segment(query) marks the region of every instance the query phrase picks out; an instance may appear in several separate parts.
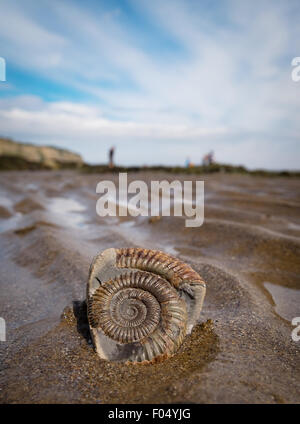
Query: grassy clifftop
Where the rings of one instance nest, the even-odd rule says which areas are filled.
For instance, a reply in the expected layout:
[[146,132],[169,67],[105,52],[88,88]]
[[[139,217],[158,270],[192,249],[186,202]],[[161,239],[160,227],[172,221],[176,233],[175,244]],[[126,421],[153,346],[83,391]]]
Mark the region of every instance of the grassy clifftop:
[[49,169],[72,168],[80,167],[83,165],[83,161],[80,155],[63,149],[49,146],[41,146],[24,143],[20,143],[6,138],[0,138],[0,170],[25,169]]

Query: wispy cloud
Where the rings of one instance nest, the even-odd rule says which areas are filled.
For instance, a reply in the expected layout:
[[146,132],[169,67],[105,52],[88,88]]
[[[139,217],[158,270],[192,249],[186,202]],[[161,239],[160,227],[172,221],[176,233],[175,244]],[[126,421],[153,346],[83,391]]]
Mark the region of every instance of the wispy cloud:
[[[300,85],[291,80],[291,58],[298,55],[297,42],[300,38],[299,20],[300,8],[296,1],[285,2],[257,1],[253,3],[236,1],[209,2],[168,0],[160,1],[149,1],[108,2],[104,5],[94,1],[80,2],[75,1],[41,0],[38,7],[32,0],[25,2],[13,0],[2,3],[0,32],[1,54],[11,66],[19,72],[11,90],[1,90],[0,115],[1,133],[40,143],[51,142],[79,150],[87,160],[95,160],[94,152],[103,150],[101,157],[105,158],[107,148],[112,143],[116,144],[120,163],[160,162],[171,163],[183,163],[187,155],[199,161],[207,149],[215,148],[218,160],[270,168],[297,168],[300,159],[298,110],[300,105]],[[39,81],[41,93],[35,90],[35,97],[22,84],[22,71],[60,86],[56,93],[56,100],[51,102],[44,98],[45,87]],[[72,90],[73,98],[68,95]]]

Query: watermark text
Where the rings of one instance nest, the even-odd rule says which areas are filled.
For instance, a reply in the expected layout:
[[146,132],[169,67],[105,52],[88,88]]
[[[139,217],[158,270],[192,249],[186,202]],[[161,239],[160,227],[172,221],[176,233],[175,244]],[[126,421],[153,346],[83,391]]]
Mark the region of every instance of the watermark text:
[[6,323],[4,318],[0,317],[0,342],[5,342],[6,340]]
[[293,326],[296,326],[296,328],[294,328],[291,334],[292,340],[296,342],[300,341],[300,317],[296,317],[294,318],[293,318],[291,323],[292,323]]
[[291,66],[294,67],[291,73],[291,77],[294,82],[299,82],[300,80],[300,57],[295,57],[292,59]]
[[134,217],[141,216],[172,216],[186,216],[185,227],[198,227],[202,225],[204,221],[204,181],[186,181],[182,182],[177,180],[170,182],[166,180],[160,181],[151,181],[150,188],[144,181],[138,180],[133,181],[128,184],[127,173],[119,173],[119,180],[118,189],[113,181],[100,181],[97,185],[96,192],[102,196],[97,200],[96,208],[97,214],[102,217],[109,216],[117,216],[117,208],[118,210],[118,216],[128,216],[128,214]]
[[2,57],[0,57],[0,81],[5,82],[6,80],[6,62],[4,58]]

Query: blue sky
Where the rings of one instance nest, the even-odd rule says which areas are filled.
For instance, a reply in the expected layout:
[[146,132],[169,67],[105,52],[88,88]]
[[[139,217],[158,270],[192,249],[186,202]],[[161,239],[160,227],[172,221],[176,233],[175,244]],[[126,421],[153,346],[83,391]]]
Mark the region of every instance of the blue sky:
[[0,54],[6,61],[6,82],[0,82],[0,135],[34,143],[55,145],[80,152],[85,160],[95,164],[107,161],[107,150],[112,145],[116,146],[116,159],[119,164],[129,165],[144,164],[184,164],[188,156],[194,163],[200,163],[203,155],[213,149],[217,161],[245,165],[251,168],[285,169],[299,169],[300,157],[300,82],[291,81],[292,59],[300,55],[300,4],[298,0],[272,1],[147,0],[86,0],[0,0]]

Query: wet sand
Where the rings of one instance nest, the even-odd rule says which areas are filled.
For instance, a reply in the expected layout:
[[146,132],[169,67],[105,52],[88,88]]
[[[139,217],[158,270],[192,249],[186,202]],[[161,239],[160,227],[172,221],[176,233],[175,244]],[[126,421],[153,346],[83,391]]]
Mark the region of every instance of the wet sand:
[[[241,175],[214,174],[194,177],[156,173],[128,174],[128,180],[173,180],[200,179],[205,181],[205,222],[200,228],[185,228],[184,217],[166,217],[149,221],[149,217],[99,217],[96,213],[96,186],[99,181],[110,179],[118,182],[118,175],[84,175],[74,171],[30,172],[1,172],[0,193],[0,316],[7,321],[7,342],[0,342],[0,403],[266,403],[300,403],[300,342],[293,341],[291,320],[300,314],[300,180],[296,178],[272,178]],[[105,248],[136,246],[163,250],[191,264],[207,282],[207,292],[200,321],[176,355],[162,363],[149,366],[137,366],[105,362],[97,357],[91,343],[86,316],[85,294],[89,265],[94,255]]]

